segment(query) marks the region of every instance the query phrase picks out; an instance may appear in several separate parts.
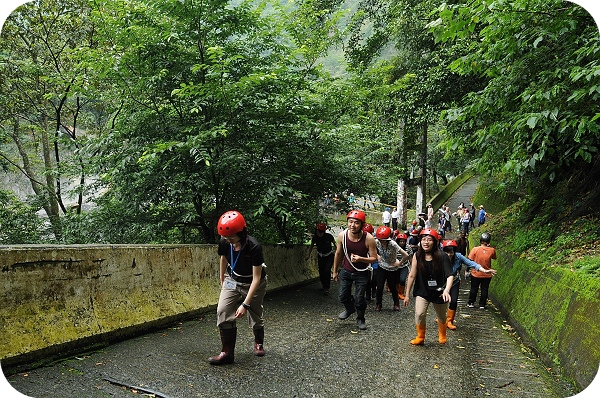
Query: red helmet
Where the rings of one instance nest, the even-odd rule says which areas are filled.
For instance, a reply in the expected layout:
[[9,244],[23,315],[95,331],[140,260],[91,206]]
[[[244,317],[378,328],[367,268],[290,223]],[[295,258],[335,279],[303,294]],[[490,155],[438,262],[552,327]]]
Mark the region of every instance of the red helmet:
[[359,210],[351,210],[347,215],[347,219],[350,218],[354,218],[359,220],[363,222],[364,223],[366,223],[366,216],[364,212]]
[[396,237],[396,239],[399,239],[408,240],[408,236],[404,233],[398,233]]
[[324,232],[327,228],[326,224],[322,223],[317,223],[316,226],[316,230]]
[[431,236],[438,242],[442,239],[441,238],[437,231],[434,229],[428,228],[426,228],[422,230],[421,229],[420,236],[426,235],[430,235]]
[[419,231],[416,229],[414,229],[414,230],[410,232],[410,235],[414,236],[418,236],[419,235]]
[[451,240],[444,240],[442,243],[442,249],[443,249],[447,247],[452,247],[457,248],[458,246],[456,242],[457,241]]
[[230,236],[238,233],[242,231],[246,227],[246,223],[244,218],[242,214],[236,211],[228,211],[223,214],[219,219],[217,226],[218,234],[221,236]]
[[374,232],[374,228],[371,224],[367,223],[365,223],[362,229],[363,231],[368,233],[372,233]]
[[377,239],[383,240],[387,240],[391,239],[391,237],[392,231],[390,227],[385,226],[381,226],[377,228],[375,235]]

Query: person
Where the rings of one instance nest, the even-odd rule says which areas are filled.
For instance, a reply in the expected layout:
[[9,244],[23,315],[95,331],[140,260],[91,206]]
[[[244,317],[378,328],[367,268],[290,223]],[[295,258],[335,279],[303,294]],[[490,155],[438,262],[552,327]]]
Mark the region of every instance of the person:
[[475,227],[474,220],[475,222],[476,209],[473,204],[474,203],[471,203],[469,208],[470,216],[470,225],[471,229],[474,229]]
[[417,220],[413,220],[411,226],[410,226],[408,231],[409,233],[410,234],[417,229],[417,224],[418,224]]
[[478,222],[478,226],[485,224],[486,218],[486,217],[488,214],[485,210],[483,205],[480,205],[479,207]]
[[450,301],[446,321],[448,329],[455,330],[456,326],[453,324],[458,304],[458,298],[460,286],[460,272],[464,263],[468,269],[472,268],[478,271],[495,275],[497,271],[490,269],[486,269],[476,262],[469,259],[459,252],[457,251],[458,247],[457,242],[453,240],[444,240],[442,243],[442,249],[448,256],[451,262],[453,275],[454,277],[452,286],[450,290]]
[[391,221],[391,217],[390,208],[388,207],[387,206],[382,214],[382,222],[384,226],[388,226],[389,228]]
[[409,254],[409,258],[400,264],[399,275],[399,279],[397,287],[399,300],[404,300],[405,296],[405,289],[406,281],[410,268],[410,262],[414,253],[410,245],[407,245],[408,237],[406,233],[398,233],[396,236],[396,243],[404,250]]
[[432,203],[428,203],[427,206],[427,217],[428,219],[431,215],[432,220],[435,212],[433,208]]
[[[376,298],[377,284],[378,262],[376,261],[371,264],[371,271],[369,274],[369,279],[366,290],[365,294],[367,302],[374,298]],[[375,231],[373,226],[369,223],[365,223],[363,227],[363,232],[373,235]]]
[[[366,330],[365,315],[366,305],[365,294],[370,272],[370,264],[377,260],[376,253],[377,253],[375,239],[371,234],[363,232],[362,228],[366,222],[366,214],[360,210],[351,210],[347,215],[347,228],[339,233],[333,267],[333,281],[339,281],[339,290],[338,299],[346,309],[337,316],[342,320],[346,319],[355,312],[357,313],[357,327],[361,330]],[[354,283],[354,297],[352,293],[352,287]],[[341,269],[338,274],[338,269],[341,264]]]
[[391,238],[392,234],[391,228],[386,226],[381,226],[376,229],[375,235],[377,239],[376,243],[377,253],[377,260],[379,265],[379,269],[377,278],[376,311],[381,311],[382,307],[383,289],[386,282],[393,299],[393,311],[400,311],[400,305],[398,295],[397,286],[399,282],[399,275],[400,265],[409,258],[408,253],[404,250]]
[[399,212],[397,208],[393,208],[393,210],[391,214],[392,226],[392,230],[397,230],[398,226],[398,224]]
[[418,213],[417,217],[419,225],[421,228],[425,228],[425,221],[426,213]]
[[218,254],[220,258],[219,272],[221,287],[221,291],[217,307],[217,326],[219,330],[222,344],[221,353],[208,359],[211,365],[220,365],[233,363],[237,335],[236,320],[248,314],[248,321],[254,335],[254,356],[264,356],[264,333],[263,302],[267,289],[267,277],[262,248],[256,239],[248,234],[246,222],[243,216],[240,212],[233,210],[224,213],[218,220],[217,231],[221,238],[218,245]]
[[419,235],[420,231],[418,229],[414,229],[414,230],[410,232],[410,235],[407,243],[413,252],[414,253],[416,253],[418,249],[419,243]]
[[452,224],[452,220],[450,207],[447,204],[443,206],[445,215],[446,217],[446,227],[443,229],[446,231],[451,232],[453,231]]
[[308,252],[307,259],[311,254],[313,248],[316,244],[318,259],[319,278],[325,295],[328,295],[331,282],[331,270],[333,263],[336,243],[333,235],[327,232],[327,225],[324,223],[317,223],[311,241],[311,245]]
[[438,227],[439,235],[440,233],[442,240],[445,236],[445,235],[447,227],[449,224],[444,214],[440,214],[439,216],[438,223]]
[[470,244],[469,241],[466,236],[466,232],[465,231],[461,231],[459,236],[456,240],[457,247],[456,251],[466,257],[468,253],[470,248]]
[[420,345],[424,344],[426,329],[426,315],[429,304],[432,303],[438,319],[438,342],[444,345],[447,341],[446,333],[447,329],[446,323],[448,302],[450,301],[450,291],[453,281],[452,269],[449,258],[441,251],[440,246],[441,236],[433,229],[423,229],[420,234],[420,245],[417,252],[413,257],[406,285],[407,293],[404,300],[404,307],[408,306],[410,301],[410,292],[414,285],[413,295],[415,299],[415,320],[417,335],[410,343],[414,345]]
[[[479,308],[484,310],[487,303],[489,288],[493,274],[479,271],[471,271],[471,285],[468,302],[468,307],[473,307],[477,297],[479,287],[481,287],[481,293],[479,303]],[[480,246],[477,246],[472,249],[468,256],[469,259],[474,261],[481,265],[486,270],[492,269],[492,260],[497,258],[495,249],[490,246],[491,236],[488,232],[483,232],[480,237]]]
[[353,206],[355,201],[355,197],[353,193],[350,193],[349,198],[348,196],[348,201],[350,206]]
[[464,231],[467,236],[468,234],[471,221],[471,217],[470,219],[471,214],[468,208],[464,207],[461,210],[460,222],[462,227],[461,226],[460,231]]
[[433,218],[433,216],[428,216],[427,221],[426,219],[424,228],[432,228]]

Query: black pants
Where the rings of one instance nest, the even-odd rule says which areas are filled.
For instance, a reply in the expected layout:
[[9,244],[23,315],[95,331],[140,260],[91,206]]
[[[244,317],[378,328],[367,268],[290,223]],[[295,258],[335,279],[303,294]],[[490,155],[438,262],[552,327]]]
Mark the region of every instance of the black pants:
[[[451,299],[449,305],[449,309],[452,310],[456,310],[457,308],[460,285],[460,282],[456,283],[453,283],[453,284],[450,290],[450,295]],[[456,275],[455,278],[457,277]]]
[[372,273],[372,275],[370,275],[369,281],[367,285],[366,292],[366,296],[367,300],[369,300],[375,296],[377,288],[377,276],[379,268],[373,268]]
[[324,289],[329,289],[331,281],[331,269],[333,265],[334,257],[334,253],[324,257],[318,256],[318,263],[319,275],[320,281]]
[[397,289],[397,285],[399,282],[399,270],[389,271],[379,267],[377,275],[377,283],[376,304],[380,304],[382,303],[384,287],[386,280],[394,303],[394,305],[399,305],[399,301]]
[[492,278],[481,278],[475,277],[471,274],[471,285],[469,297],[468,304],[474,304],[476,300],[479,288],[481,285],[481,294],[479,302],[479,307],[485,307],[488,297],[489,286]]

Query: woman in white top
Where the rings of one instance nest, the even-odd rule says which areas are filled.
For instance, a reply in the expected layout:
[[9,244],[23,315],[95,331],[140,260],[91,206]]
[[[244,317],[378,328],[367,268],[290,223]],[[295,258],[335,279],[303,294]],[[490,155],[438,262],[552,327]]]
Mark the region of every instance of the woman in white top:
[[384,287],[386,280],[394,303],[393,310],[398,312],[400,308],[397,287],[399,280],[399,272],[400,265],[406,261],[409,257],[408,253],[398,245],[395,241],[391,239],[392,231],[390,227],[384,226],[380,226],[376,231],[375,235],[376,239],[377,255],[379,269],[377,276],[376,311],[381,311],[382,307],[382,302]]

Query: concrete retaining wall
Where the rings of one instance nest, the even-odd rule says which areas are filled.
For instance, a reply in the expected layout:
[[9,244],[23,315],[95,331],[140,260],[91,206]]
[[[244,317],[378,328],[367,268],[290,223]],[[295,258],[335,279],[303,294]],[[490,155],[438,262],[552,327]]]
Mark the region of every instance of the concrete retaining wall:
[[[475,175],[474,171],[470,170],[466,170],[466,171],[456,177],[446,185],[442,189],[440,192],[430,199],[429,199],[428,203],[431,203],[435,211],[441,207],[463,184]],[[456,209],[452,209],[453,211]]]
[[[1,289],[0,294],[0,359],[4,368],[67,355],[95,345],[105,345],[111,341],[127,337],[208,311],[216,305],[219,293],[217,249],[215,245],[122,245],[46,246],[0,246]],[[318,277],[316,260],[304,261],[306,246],[287,247],[264,245],[264,252],[269,281],[269,291],[306,282]]]
[[600,329],[597,325],[600,318],[600,281],[594,277],[573,272],[567,269],[549,267],[543,268],[536,264],[502,251],[498,251],[498,261],[493,265],[498,271],[490,286],[490,297],[510,322],[524,342],[535,349],[545,362],[557,365],[563,375],[570,379],[580,389],[586,388],[592,381],[598,372],[600,360]]

